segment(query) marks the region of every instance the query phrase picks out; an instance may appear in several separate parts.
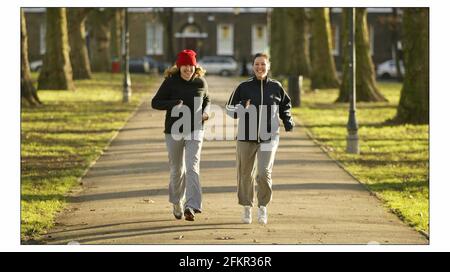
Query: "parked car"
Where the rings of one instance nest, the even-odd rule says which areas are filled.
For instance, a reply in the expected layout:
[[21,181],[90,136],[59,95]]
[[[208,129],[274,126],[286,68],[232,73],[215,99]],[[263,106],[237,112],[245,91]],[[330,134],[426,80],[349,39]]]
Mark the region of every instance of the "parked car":
[[253,63],[251,62],[247,62],[246,65],[246,69],[249,76],[252,76],[254,74],[253,67]]
[[[377,66],[376,73],[377,77],[384,79],[389,79],[398,77],[397,76],[397,71],[396,67],[395,60],[391,59],[386,61],[382,63]],[[400,60],[400,69],[402,73],[403,75],[404,73],[404,66],[402,62]]]
[[[159,62],[150,57],[146,56],[144,57],[134,58],[130,58],[129,63],[129,67],[130,73],[149,73],[153,70],[151,69],[156,69],[158,73],[163,73],[165,69],[169,67],[171,65],[163,62]],[[43,63],[42,60],[35,60],[37,61],[30,62],[30,70],[33,71],[40,71],[41,68]]]
[[226,76],[237,75],[239,71],[239,64],[232,57],[224,56],[206,56],[198,61],[198,64],[206,70],[208,74],[217,74],[222,76]]
[[153,58],[149,56],[146,56],[145,58],[149,64],[150,70],[155,70],[159,73],[161,74],[164,73],[165,70],[171,66],[171,64],[167,62],[159,61],[158,61]]
[[132,73],[149,73],[150,71],[150,65],[148,61],[145,57],[142,57],[138,58],[130,58],[129,61],[129,72]]
[[43,62],[42,60],[35,60],[37,61],[30,62],[30,70],[34,72],[38,72],[42,68]]

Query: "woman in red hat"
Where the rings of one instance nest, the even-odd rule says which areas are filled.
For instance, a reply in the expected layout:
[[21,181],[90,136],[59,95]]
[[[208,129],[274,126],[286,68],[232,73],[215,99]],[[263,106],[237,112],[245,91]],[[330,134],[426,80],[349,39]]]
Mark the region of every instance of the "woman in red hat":
[[173,204],[173,214],[176,219],[181,219],[184,213],[185,220],[194,221],[195,213],[200,213],[202,209],[202,195],[199,170],[200,158],[204,132],[203,123],[208,119],[208,115],[210,102],[207,83],[204,78],[205,70],[198,66],[196,60],[196,52],[187,49],[178,53],[176,64],[165,71],[165,79],[152,100],[152,108],[166,111],[165,122],[165,139],[168,152],[170,171],[169,194],[169,202]]

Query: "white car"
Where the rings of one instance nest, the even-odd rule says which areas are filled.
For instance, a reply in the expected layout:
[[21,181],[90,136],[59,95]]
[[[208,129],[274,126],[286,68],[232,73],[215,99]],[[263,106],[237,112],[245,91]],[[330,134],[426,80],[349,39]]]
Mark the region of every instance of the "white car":
[[[376,73],[377,77],[385,79],[396,78],[397,76],[397,71],[395,62],[396,61],[391,59],[382,63],[377,66]],[[405,71],[403,63],[400,60],[400,69],[402,73],[403,75]]]
[[218,74],[224,76],[228,76],[235,75],[237,74],[239,70],[239,66],[237,62],[231,57],[223,56],[206,56],[202,58],[202,59],[198,61],[198,64],[206,70],[207,74]]
[[41,60],[37,60],[29,63],[31,72],[32,71],[36,71],[36,72],[40,71],[41,68],[43,64],[43,61]]

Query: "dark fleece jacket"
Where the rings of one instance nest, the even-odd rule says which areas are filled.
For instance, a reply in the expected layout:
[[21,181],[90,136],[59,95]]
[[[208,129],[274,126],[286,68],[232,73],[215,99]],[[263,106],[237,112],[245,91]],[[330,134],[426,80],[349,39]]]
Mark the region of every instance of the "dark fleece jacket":
[[[199,98],[201,101],[202,113],[206,111],[210,104],[210,100],[208,92],[208,86],[206,80],[202,77],[195,77],[188,81],[184,80],[178,72],[165,80],[164,81],[153,98],[151,104],[154,109],[162,110],[166,110],[164,133],[171,133],[172,126],[178,119],[182,118],[182,114],[178,117],[171,117],[172,109],[181,100],[183,101],[183,105],[185,105],[189,108],[191,115],[191,132],[195,128],[199,128],[203,129],[203,122],[199,119],[201,123],[194,125],[194,115],[195,111],[194,106],[194,97]],[[185,133],[186,132],[182,126],[180,130],[176,132]]]

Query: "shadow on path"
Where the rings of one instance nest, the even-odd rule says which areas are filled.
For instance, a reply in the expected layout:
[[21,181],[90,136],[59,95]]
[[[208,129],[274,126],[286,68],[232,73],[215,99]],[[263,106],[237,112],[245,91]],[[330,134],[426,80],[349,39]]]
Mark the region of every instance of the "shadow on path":
[[[228,223],[195,224],[187,225],[168,225],[152,227],[145,227],[122,229],[100,231],[96,231],[88,233],[76,233],[73,235],[62,235],[55,239],[50,239],[51,242],[55,242],[76,239],[77,242],[82,243],[111,239],[127,238],[148,235],[164,234],[180,232],[187,232],[209,230],[225,230],[229,229],[238,230],[247,229],[249,228],[237,227],[232,227],[241,224],[237,222],[232,222]],[[101,228],[104,226],[97,226],[93,228]],[[69,232],[72,230],[66,230],[61,232]],[[147,223],[151,223],[155,221],[148,221]],[[228,227],[219,227],[221,226],[230,226]],[[144,222],[137,222],[138,224]],[[90,237],[88,236],[94,236],[96,237]]]
[[[168,195],[168,189],[160,189],[138,190],[98,194],[84,195],[70,198],[70,202],[74,203],[78,203],[92,201],[98,201],[114,199],[133,198],[142,197],[161,196]],[[357,183],[304,183],[300,184],[281,184],[273,185],[273,191],[292,190],[346,190],[365,191],[364,187]],[[215,186],[213,187],[203,187],[202,192],[206,194],[235,193],[237,189],[236,186]]]

